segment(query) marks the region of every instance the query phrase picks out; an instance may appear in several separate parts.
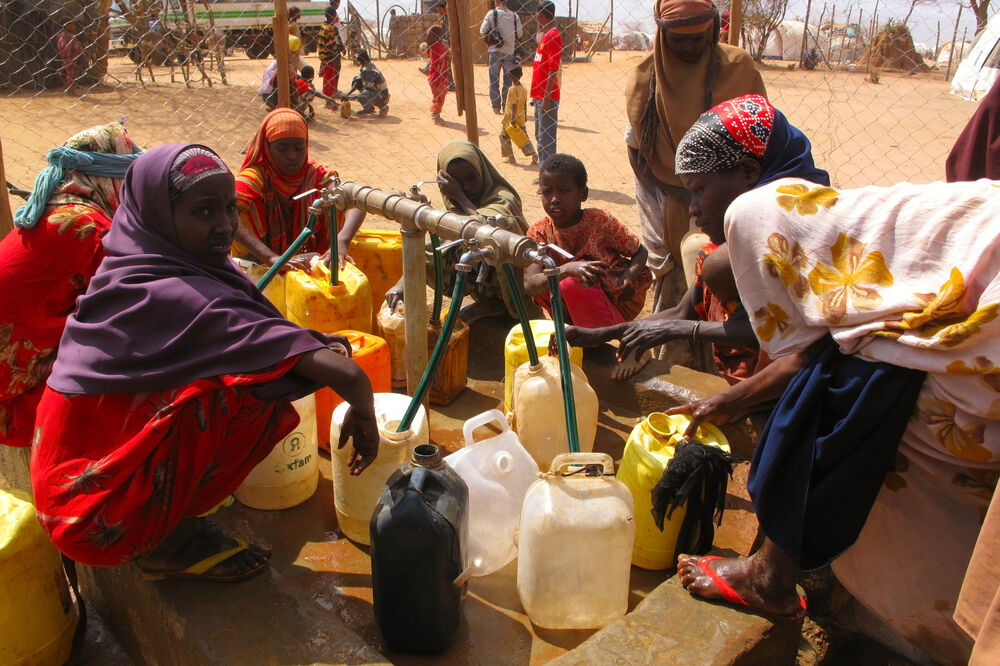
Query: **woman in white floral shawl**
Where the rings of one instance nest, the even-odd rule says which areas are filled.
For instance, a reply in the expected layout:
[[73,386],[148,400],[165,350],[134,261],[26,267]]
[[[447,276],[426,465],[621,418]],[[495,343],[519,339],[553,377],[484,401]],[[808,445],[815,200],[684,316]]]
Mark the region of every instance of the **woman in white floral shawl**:
[[[679,573],[686,588],[694,594],[744,604],[772,614],[800,617],[795,581],[799,568],[814,568],[831,559],[838,578],[862,603],[934,659],[946,663],[967,662],[984,615],[995,598],[1000,571],[996,566],[974,578],[965,576],[1000,470],[1000,217],[1000,189],[994,182],[911,184],[840,191],[795,179],[782,179],[738,197],[725,213],[725,228],[738,289],[762,348],[776,361],[758,375],[718,395],[675,410],[690,413],[695,421],[724,422],[784,393],[759,444],[750,488],[767,543],[751,557],[735,559],[680,557]],[[851,374],[859,363],[903,376],[897,389],[853,392],[832,380],[818,402],[809,395],[818,367]],[[780,511],[806,522],[820,514],[840,521],[836,506],[827,506],[828,515],[810,509],[815,495],[824,491],[839,492],[840,509],[858,524],[854,536],[841,534],[827,544],[823,531],[837,531],[840,525],[800,525],[790,541]],[[824,436],[837,430],[874,448],[896,453],[895,462],[882,469],[869,457],[867,470],[859,470],[852,451],[823,452]],[[891,419],[905,425],[901,438],[871,433]],[[795,435],[810,427],[820,435],[802,438],[793,446],[780,441],[782,427]],[[874,502],[866,513],[863,486],[880,476]],[[778,486],[801,484],[802,498]]]

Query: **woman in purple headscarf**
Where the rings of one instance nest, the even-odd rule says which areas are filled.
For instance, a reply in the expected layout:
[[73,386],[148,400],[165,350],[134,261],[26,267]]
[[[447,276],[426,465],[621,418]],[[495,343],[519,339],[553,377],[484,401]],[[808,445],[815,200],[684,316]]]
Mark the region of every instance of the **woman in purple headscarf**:
[[228,259],[238,220],[234,176],[215,153],[202,146],[163,145],[148,152],[133,163],[121,187],[121,203],[104,243],[107,254],[63,333],[58,357],[38,408],[31,465],[38,517],[58,548],[72,559],[91,565],[118,565],[138,558],[148,579],[194,578],[227,582],[243,580],[263,571],[270,552],[228,537],[200,516],[223,501],[299,420],[289,401],[328,385],[352,404],[345,437],[354,436],[353,472],[358,475],[376,456],[378,443],[371,386],[364,372],[352,361],[328,348],[329,338],[287,322]]

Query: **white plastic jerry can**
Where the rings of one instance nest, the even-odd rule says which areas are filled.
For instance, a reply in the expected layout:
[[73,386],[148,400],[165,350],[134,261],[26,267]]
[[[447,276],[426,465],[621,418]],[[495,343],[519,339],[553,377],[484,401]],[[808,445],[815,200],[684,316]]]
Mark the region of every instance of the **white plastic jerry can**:
[[338,448],[340,434],[349,406],[346,402],[337,406],[332,415],[330,440],[335,510],[340,531],[351,540],[364,545],[370,545],[370,523],[373,512],[389,476],[409,460],[414,446],[428,443],[430,435],[424,406],[419,407],[409,429],[401,433],[395,432],[411,401],[409,396],[390,393],[374,393],[374,408],[380,439],[378,456],[359,476],[352,476],[348,463],[354,443],[349,439],[342,448]]
[[[542,469],[546,469],[557,455],[570,452],[564,410],[559,361],[555,356],[543,356],[536,367],[524,362],[515,372],[513,386],[511,424],[521,443]],[[582,369],[570,363],[576,413],[580,452],[592,451],[596,434],[599,405],[596,394]]]
[[269,455],[254,467],[234,493],[236,499],[248,507],[264,510],[279,510],[299,505],[311,497],[318,486],[318,447],[316,425],[316,405],[314,393],[292,402],[300,417],[299,425],[275,446]]
[[[472,576],[485,576],[502,568],[517,555],[515,534],[519,521],[524,497],[529,487],[537,480],[539,467],[520,443],[516,434],[510,430],[503,412],[494,409],[470,418],[463,424],[464,447],[444,459],[466,483],[469,489],[469,539],[468,560],[473,568]],[[492,423],[499,425],[501,434],[476,442],[473,433],[477,428]]]
[[631,558],[635,529],[632,498],[628,488],[614,477],[614,465],[610,456],[602,453],[561,454],[553,460],[550,472],[543,475],[528,491],[521,511],[517,588],[522,605],[532,622],[541,627],[552,629],[591,629],[603,627],[625,615],[628,603]]

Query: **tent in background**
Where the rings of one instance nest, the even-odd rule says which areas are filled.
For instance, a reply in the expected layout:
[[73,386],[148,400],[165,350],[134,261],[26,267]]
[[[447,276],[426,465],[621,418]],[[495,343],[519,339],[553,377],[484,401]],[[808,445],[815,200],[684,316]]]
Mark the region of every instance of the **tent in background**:
[[971,49],[956,69],[951,88],[951,93],[972,101],[977,101],[985,95],[1000,76],[1000,13],[992,17],[985,28],[972,43]]

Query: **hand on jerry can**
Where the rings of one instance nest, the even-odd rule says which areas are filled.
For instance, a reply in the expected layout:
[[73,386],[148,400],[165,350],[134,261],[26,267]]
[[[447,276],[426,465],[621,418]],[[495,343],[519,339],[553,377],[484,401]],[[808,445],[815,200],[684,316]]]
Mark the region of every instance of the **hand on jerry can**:
[[353,437],[353,450],[348,461],[352,476],[359,476],[377,457],[379,446],[379,434],[374,412],[367,415],[362,415],[352,407],[348,408],[340,434],[338,444],[338,449],[343,448],[349,438]]

